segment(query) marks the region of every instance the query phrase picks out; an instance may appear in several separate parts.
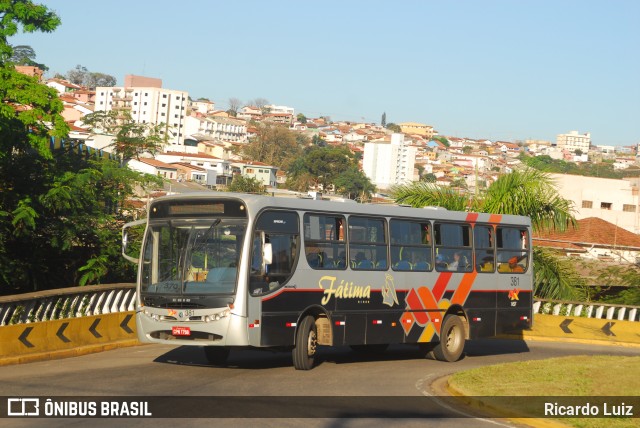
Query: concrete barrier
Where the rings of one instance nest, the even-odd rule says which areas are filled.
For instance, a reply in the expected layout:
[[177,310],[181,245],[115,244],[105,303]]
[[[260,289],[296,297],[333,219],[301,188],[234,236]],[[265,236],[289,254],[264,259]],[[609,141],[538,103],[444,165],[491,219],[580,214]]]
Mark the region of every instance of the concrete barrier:
[[107,349],[123,346],[130,346],[138,343],[137,338],[134,311],[117,313],[21,324],[0,327],[0,365],[63,357],[101,351]]
[[504,335],[500,337],[527,339],[533,339],[537,338],[555,340],[599,341],[611,344],[633,344],[640,345],[640,323],[631,321],[579,317],[536,314],[533,320],[533,327],[529,330],[513,335]]

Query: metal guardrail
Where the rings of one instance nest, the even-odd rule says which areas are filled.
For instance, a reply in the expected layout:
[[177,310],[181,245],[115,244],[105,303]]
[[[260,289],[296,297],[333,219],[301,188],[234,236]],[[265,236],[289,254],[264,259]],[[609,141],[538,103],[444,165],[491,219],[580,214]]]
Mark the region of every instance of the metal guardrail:
[[0,297],[0,326],[19,324],[68,318],[72,318],[113,313],[131,311],[135,310],[135,284],[111,284],[57,289],[17,295]]
[[620,305],[591,302],[587,303],[581,302],[567,302],[542,299],[535,299],[533,307],[533,314],[543,314],[561,316],[569,316],[611,320],[640,322],[640,307],[636,306]]
[[[136,298],[135,285],[127,283],[65,288],[11,296],[0,297],[0,326],[104,314],[131,311],[135,310],[135,302]],[[560,316],[569,316],[624,321],[640,321],[640,307],[634,306],[599,303],[571,302],[555,301],[543,299],[535,299],[533,307],[534,314],[544,314]]]

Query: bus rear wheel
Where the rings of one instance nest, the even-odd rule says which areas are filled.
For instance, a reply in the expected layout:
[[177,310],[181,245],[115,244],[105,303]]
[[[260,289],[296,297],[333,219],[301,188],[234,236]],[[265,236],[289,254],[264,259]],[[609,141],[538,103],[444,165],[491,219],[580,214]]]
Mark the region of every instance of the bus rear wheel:
[[315,357],[317,349],[317,329],[314,317],[312,316],[306,316],[302,321],[296,333],[296,337],[295,346],[292,351],[292,358],[295,369],[300,370],[310,370],[313,366],[315,362]]
[[230,352],[229,348],[225,348],[216,346],[205,346],[204,351],[207,361],[211,364],[220,366],[225,365]]
[[456,361],[460,358],[464,348],[465,342],[465,333],[463,323],[459,316],[450,314],[445,317],[441,326],[440,341],[433,349],[433,354],[436,359],[441,361],[452,362]]

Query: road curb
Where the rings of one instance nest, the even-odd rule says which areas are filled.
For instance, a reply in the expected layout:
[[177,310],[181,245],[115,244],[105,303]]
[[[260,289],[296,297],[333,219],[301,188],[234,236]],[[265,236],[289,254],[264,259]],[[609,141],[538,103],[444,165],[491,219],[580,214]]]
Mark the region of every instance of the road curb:
[[474,397],[467,396],[453,385],[450,382],[450,378],[448,375],[445,379],[445,383],[444,390],[452,396],[459,397],[461,401],[469,407],[487,412],[497,417],[507,419],[513,422],[527,425],[538,428],[565,428],[569,426],[560,422],[560,421],[527,417],[525,417],[515,412],[508,411],[486,403]]

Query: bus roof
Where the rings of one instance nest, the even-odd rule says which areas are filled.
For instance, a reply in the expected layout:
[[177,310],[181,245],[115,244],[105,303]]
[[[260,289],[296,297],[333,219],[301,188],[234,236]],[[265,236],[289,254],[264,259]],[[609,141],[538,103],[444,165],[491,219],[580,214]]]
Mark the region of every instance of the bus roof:
[[319,200],[304,198],[278,197],[272,196],[240,193],[208,191],[210,192],[191,192],[165,196],[152,200],[151,205],[161,201],[178,200],[214,200],[226,199],[241,200],[245,202],[249,211],[254,214],[266,208],[291,209],[318,212],[329,212],[350,215],[370,215],[438,220],[464,221],[514,224],[526,226],[531,226],[531,220],[528,216],[508,215],[498,215],[487,213],[480,213],[452,211],[436,207],[415,208],[388,204],[350,203],[346,201]]

